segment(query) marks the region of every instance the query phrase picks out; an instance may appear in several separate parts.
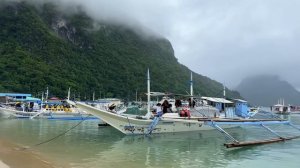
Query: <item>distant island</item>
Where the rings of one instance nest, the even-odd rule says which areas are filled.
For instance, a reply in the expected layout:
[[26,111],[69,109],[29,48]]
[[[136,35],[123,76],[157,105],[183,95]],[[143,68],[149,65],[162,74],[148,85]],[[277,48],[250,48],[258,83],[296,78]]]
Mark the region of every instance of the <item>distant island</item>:
[[270,106],[278,103],[279,98],[280,99],[285,101],[285,104],[296,105],[300,105],[300,92],[295,89],[291,84],[286,81],[282,80],[277,76],[273,75],[260,75],[256,76],[250,77],[244,79],[238,86],[236,89],[240,92],[241,96],[248,100],[249,103],[253,105],[264,106]]

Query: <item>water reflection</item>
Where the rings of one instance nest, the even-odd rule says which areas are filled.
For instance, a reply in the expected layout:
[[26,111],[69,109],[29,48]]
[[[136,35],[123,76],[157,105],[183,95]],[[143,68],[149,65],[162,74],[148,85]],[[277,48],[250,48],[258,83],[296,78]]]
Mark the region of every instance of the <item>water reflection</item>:
[[[126,136],[111,127],[98,127],[98,121],[85,121],[77,127],[66,134],[48,143],[32,148],[64,167],[155,167],[203,167],[207,168],[214,167],[247,167],[250,161],[256,163],[272,165],[272,163],[266,162],[275,159],[280,160],[284,163],[275,163],[292,167],[297,159],[293,162],[289,163],[285,163],[285,156],[292,158],[296,158],[300,153],[297,149],[300,147],[300,140],[295,140],[284,143],[279,143],[267,145],[242,148],[226,149],[223,145],[226,140],[223,135],[216,131],[209,131],[184,133],[153,135],[148,137],[144,136]],[[78,123],[78,121],[40,120],[36,120],[0,119],[0,137],[13,140],[15,142],[28,146],[38,143],[53,137]],[[254,126],[245,128],[236,128],[228,130],[233,136],[239,139],[263,138],[268,136],[266,133]],[[299,123],[300,117],[292,117],[291,120]]]
[[100,165],[104,167],[121,167],[125,165],[128,167],[216,167],[220,166],[223,167],[226,162],[224,159],[224,149],[221,144],[223,138],[216,132],[208,131],[204,133],[175,134],[161,135],[155,135],[150,137],[140,136],[126,136],[119,140],[112,140],[112,144],[111,148],[105,150],[101,150],[93,157],[87,159],[87,162],[76,162],[71,165],[74,167],[96,167]]

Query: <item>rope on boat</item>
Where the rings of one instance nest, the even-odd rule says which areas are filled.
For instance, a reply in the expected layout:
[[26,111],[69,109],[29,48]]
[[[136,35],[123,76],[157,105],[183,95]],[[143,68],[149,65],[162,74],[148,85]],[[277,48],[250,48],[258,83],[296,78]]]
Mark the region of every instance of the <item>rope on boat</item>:
[[129,116],[125,116],[127,117],[127,119],[131,133],[134,134],[134,128],[135,127],[131,126],[130,121],[128,117]]
[[25,150],[29,149],[33,147],[36,147],[41,145],[52,141],[62,136],[78,126],[83,122],[89,117],[92,115],[90,114],[89,113],[86,117],[82,118],[82,120],[78,123],[65,131],[57,135],[52,138],[49,139],[33,145],[28,147],[24,147],[19,150]]

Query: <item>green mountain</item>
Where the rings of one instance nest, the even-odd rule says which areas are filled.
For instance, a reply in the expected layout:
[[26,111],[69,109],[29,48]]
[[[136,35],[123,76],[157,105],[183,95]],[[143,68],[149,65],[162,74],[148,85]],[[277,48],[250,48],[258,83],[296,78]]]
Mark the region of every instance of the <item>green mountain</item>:
[[[39,96],[48,86],[51,95],[66,97],[68,88],[71,87],[72,93],[78,98],[89,99],[94,91],[97,97],[115,97],[131,99],[135,99],[136,90],[142,96],[146,91],[146,70],[150,68],[151,80],[151,91],[186,93],[189,89],[190,71],[186,66],[179,64],[175,57],[172,46],[168,40],[162,37],[150,37],[144,36],[131,28],[121,25],[94,21],[82,11],[78,12],[64,13],[55,5],[48,3],[41,5],[32,5],[26,2],[6,2],[0,2],[0,92],[29,92]],[[221,84],[204,76],[194,73],[194,93],[206,96],[219,96],[223,93]],[[238,92],[227,90],[228,97],[240,97]]]
[[295,89],[291,84],[286,81],[282,80],[277,76],[263,75],[258,75],[260,76],[255,76],[244,79],[239,85],[236,89],[240,92],[242,96],[248,100],[251,104],[256,105],[265,106],[269,106],[273,105],[277,103],[279,99],[284,99],[286,104],[300,105],[300,92]]

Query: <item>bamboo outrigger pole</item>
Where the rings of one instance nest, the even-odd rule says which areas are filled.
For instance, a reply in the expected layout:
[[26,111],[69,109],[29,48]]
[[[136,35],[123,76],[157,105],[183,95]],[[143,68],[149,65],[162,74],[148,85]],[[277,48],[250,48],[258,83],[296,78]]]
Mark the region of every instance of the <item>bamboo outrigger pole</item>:
[[286,140],[290,140],[298,138],[300,138],[300,136],[291,136],[293,137],[277,138],[263,140],[253,141],[247,141],[236,143],[235,142],[231,143],[225,143],[224,146],[228,147],[226,148],[240,147],[249,146],[260,145],[272,143],[286,141]]
[[[268,127],[262,123],[260,124],[258,124],[273,134],[279,138],[265,139],[266,140],[249,141],[239,142],[241,141],[236,142],[236,141],[229,143],[225,143],[224,146],[228,147],[226,148],[238,147],[251,146],[256,145],[260,145],[272,143],[285,141],[295,139],[300,137],[299,135],[296,136],[284,137],[280,135],[276,132]],[[299,128],[295,126],[294,126],[288,122],[287,123],[287,124],[299,130]]]
[[[231,140],[232,142],[227,143],[223,144],[228,148],[239,147],[249,146],[260,145],[271,143],[279,142],[300,138],[300,135],[290,136],[286,137],[279,134],[275,131],[268,127],[267,125],[281,124],[288,125],[300,131],[300,129],[298,126],[294,125],[288,121],[283,119],[239,119],[241,120],[233,119],[197,119],[200,121],[205,121],[205,124],[209,125],[215,128],[220,132],[224,134],[227,138]],[[255,125],[263,127],[265,129],[276,136],[278,137],[274,138],[260,140],[246,141],[240,141],[236,139],[231,135],[219,126],[220,125]]]

